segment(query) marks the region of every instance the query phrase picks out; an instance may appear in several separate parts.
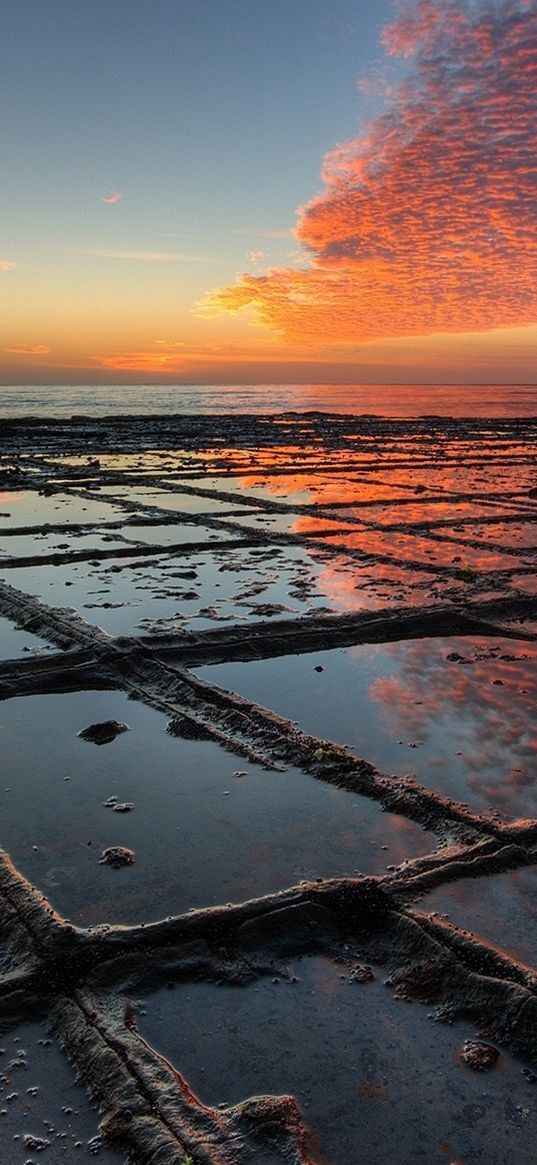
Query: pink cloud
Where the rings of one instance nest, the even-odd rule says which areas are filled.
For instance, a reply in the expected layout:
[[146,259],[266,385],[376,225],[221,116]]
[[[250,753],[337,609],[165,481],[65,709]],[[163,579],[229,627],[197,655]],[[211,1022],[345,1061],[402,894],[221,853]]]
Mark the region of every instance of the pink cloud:
[[8,260],[0,260],[0,270],[8,272],[14,270],[16,266],[15,262]]
[[104,203],[112,205],[117,204],[122,198],[122,193],[116,189],[112,189],[107,195],[103,196],[102,201]]

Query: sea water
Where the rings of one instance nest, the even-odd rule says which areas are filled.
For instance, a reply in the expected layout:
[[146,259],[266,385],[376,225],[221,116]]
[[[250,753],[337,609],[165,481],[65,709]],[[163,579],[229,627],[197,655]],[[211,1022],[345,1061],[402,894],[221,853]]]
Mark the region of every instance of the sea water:
[[0,386],[0,417],[50,416],[58,418],[80,415],[93,417],[130,414],[226,414],[231,413],[268,414],[314,410],[352,414],[374,414],[391,417],[412,417],[430,414],[459,417],[524,417],[537,415],[537,385],[404,385],[276,384],[223,386],[217,385],[61,385]]

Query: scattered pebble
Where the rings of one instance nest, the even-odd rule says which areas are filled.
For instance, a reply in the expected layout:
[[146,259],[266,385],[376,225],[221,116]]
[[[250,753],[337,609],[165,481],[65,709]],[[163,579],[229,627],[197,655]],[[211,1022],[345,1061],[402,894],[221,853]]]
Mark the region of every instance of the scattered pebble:
[[47,1148],[50,1144],[50,1142],[47,1138],[36,1136],[32,1134],[24,1134],[24,1143],[26,1148],[37,1151],[41,1151]]
[[349,977],[349,982],[363,983],[373,981],[375,976],[370,966],[358,964],[354,968]]
[[135,854],[133,850],[126,847],[118,846],[112,846],[103,850],[99,864],[105,864],[117,868],[128,865],[133,864],[135,858]]

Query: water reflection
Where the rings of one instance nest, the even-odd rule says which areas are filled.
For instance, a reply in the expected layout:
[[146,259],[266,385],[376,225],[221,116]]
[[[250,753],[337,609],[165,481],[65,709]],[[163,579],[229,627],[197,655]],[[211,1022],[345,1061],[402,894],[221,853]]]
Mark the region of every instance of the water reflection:
[[[456,756],[460,757],[460,770],[466,774],[467,787],[458,779],[459,792],[482,809],[493,804],[508,815],[537,816],[537,791],[534,769],[537,746],[537,728],[532,714],[537,695],[537,656],[518,647],[510,652],[499,646],[489,648],[485,642],[449,641],[439,645],[424,640],[408,644],[397,672],[377,677],[370,686],[370,694],[381,709],[390,734],[402,734],[439,752],[435,768],[441,769],[447,742],[451,741],[457,745]],[[443,784],[439,772],[434,780],[437,787]]]
[[537,817],[537,783],[535,776],[537,729],[533,712],[537,696],[537,653],[517,644],[491,646],[485,640],[444,639],[319,652],[306,656],[239,664],[226,664],[200,669],[201,676],[295,719],[304,730],[349,746],[387,773],[414,773],[422,783],[483,811],[494,805],[509,817]]
[[[175,991],[144,992],[144,1013],[138,1021],[142,1035],[167,1058],[179,1064],[197,1094],[208,1104],[235,1104],[248,1095],[289,1093],[297,1097],[310,1127],[318,1131],[323,1165],[398,1165],[425,1162],[429,1165],[498,1165],[512,1159],[518,1165],[534,1165],[535,1116],[531,1104],[531,1089],[517,1064],[503,1051],[501,1073],[462,1073],[458,1054],[465,1039],[473,1033],[473,1025],[461,1020],[451,1024],[432,1024],[424,1007],[400,1005],[382,983],[386,970],[374,968],[375,980],[364,984],[349,981],[349,967],[314,957],[290,961],[286,970],[295,982],[270,976],[242,989],[195,982]],[[520,1119],[519,1112],[528,1105],[528,1119]]]
[[430,895],[420,908],[445,913],[456,925],[470,929],[489,943],[532,967],[536,964],[537,936],[537,868],[529,867],[480,880],[478,894],[474,880],[465,880],[439,888]]
[[[24,496],[22,492],[0,491],[0,506],[4,507],[21,501]],[[8,517],[9,515],[2,514],[3,517]]]

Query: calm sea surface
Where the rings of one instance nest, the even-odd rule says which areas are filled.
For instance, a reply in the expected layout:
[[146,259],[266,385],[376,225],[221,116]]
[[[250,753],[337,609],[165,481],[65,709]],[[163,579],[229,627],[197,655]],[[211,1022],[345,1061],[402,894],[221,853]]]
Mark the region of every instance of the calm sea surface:
[[537,386],[497,385],[428,386],[360,385],[267,385],[249,386],[157,386],[153,385],[117,386],[0,386],[0,417],[30,416],[69,417],[73,415],[100,416],[127,414],[258,413],[303,412],[309,410],[357,414],[367,413],[395,417],[410,417],[428,414],[447,416],[508,417],[537,415]]

